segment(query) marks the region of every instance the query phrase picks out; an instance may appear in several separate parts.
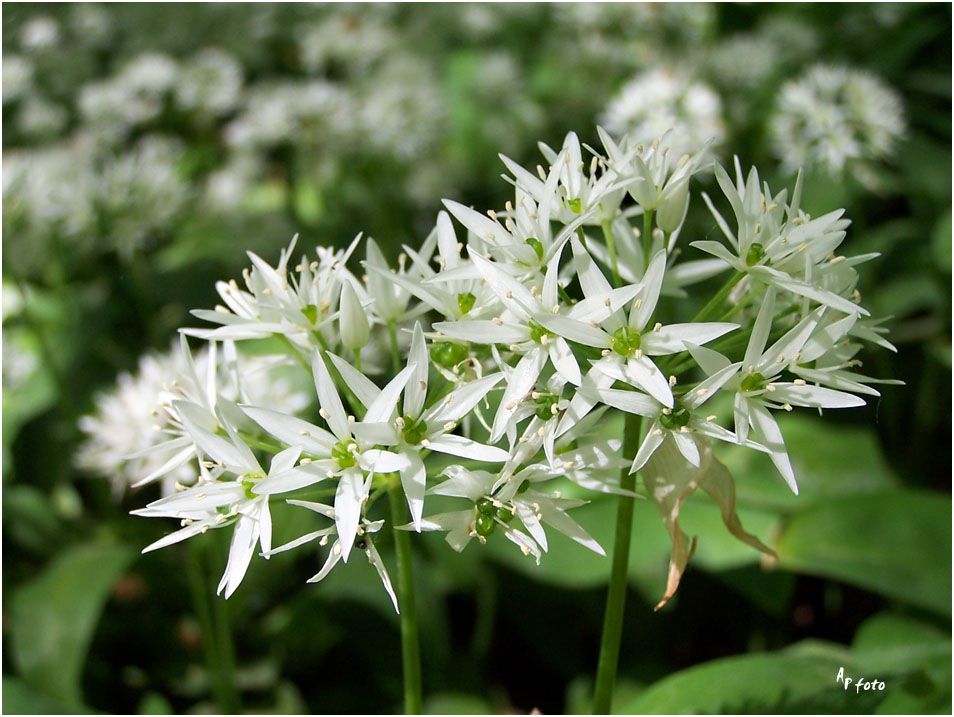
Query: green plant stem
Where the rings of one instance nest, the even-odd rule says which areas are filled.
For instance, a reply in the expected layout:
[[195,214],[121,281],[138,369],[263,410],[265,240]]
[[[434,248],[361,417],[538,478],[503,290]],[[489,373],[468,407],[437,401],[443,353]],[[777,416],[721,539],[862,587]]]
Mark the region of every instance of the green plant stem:
[[296,359],[309,374],[310,376],[312,369],[308,361],[291,341],[283,334],[274,333],[273,335],[279,338],[285,345]]
[[396,481],[388,491],[398,568],[398,597],[400,612],[405,714],[422,714],[422,688],[420,654],[409,534],[405,531],[393,529],[398,525],[405,524],[408,518],[405,498],[399,482]]
[[392,320],[387,323],[391,349],[392,371],[395,376],[400,370],[400,354],[396,330],[396,323]]
[[[634,497],[622,495],[618,499],[617,519],[613,550],[611,575],[607,598],[596,677],[593,707],[593,714],[609,714],[613,697],[622,633],[634,505]],[[639,441],[642,421],[641,417],[634,414],[627,414],[624,427],[623,457],[627,464],[621,469],[620,488],[633,492],[636,482],[636,474],[629,474],[629,463],[635,456]]]
[[208,671],[213,695],[222,713],[233,714],[238,711],[239,701],[227,668],[223,661],[209,602],[209,582],[202,564],[202,553],[206,546],[190,541],[189,545],[187,569],[192,600],[200,628],[202,646]]
[[361,362],[360,349],[356,349],[353,353],[354,357],[354,365],[356,369],[360,372],[362,371]]
[[745,276],[744,272],[736,272],[707,304],[691,319],[691,323],[701,322],[708,317],[719,308],[732,290]]
[[609,253],[614,283],[614,287],[619,287],[621,282],[618,267],[614,236],[613,237],[612,223],[608,220],[604,220],[601,224],[602,229]]

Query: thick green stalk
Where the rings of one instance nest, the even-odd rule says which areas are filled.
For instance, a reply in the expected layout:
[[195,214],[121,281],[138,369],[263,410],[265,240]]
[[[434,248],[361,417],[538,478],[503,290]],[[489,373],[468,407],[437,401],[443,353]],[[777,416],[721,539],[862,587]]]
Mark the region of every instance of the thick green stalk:
[[651,259],[650,254],[652,246],[652,232],[653,210],[644,210],[643,234],[642,235],[644,259],[644,272],[648,267]]
[[212,692],[220,711],[226,714],[238,713],[239,703],[237,694],[226,664],[223,660],[209,602],[210,588],[202,562],[202,553],[206,547],[190,541],[188,555],[188,573],[190,590],[196,615],[199,622],[201,641],[206,663],[206,667],[209,673]]
[[[614,690],[622,633],[634,505],[634,497],[620,495],[618,499],[617,519],[613,550],[610,584],[608,590],[596,679],[593,708],[593,714],[609,714]],[[629,474],[630,462],[635,456],[639,442],[642,418],[634,414],[627,414],[624,427],[623,457],[627,464],[621,469],[621,489],[634,492],[637,474]]]
[[614,283],[614,287],[619,287],[621,282],[618,267],[617,257],[615,247],[615,242],[612,227],[612,223],[608,220],[604,220],[601,224],[602,229],[609,253]]
[[[405,531],[395,529],[391,531],[394,536],[398,568],[398,599],[400,612],[405,714],[422,714],[422,688],[420,654],[409,534]],[[392,519],[392,527],[406,523],[408,519],[405,497],[399,483],[396,482],[388,492]]]

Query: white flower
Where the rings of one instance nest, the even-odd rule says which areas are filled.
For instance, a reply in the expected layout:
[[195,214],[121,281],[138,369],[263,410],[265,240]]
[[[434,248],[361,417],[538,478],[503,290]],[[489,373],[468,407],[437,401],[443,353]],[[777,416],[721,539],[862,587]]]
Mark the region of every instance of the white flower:
[[658,67],[639,74],[626,83],[606,108],[602,123],[615,137],[627,135],[634,141],[648,143],[670,131],[673,132],[673,151],[678,154],[699,152],[710,140],[719,145],[725,138],[726,131],[722,115],[722,106],[718,94],[704,83],[692,80],[685,72]]
[[[539,178],[502,154],[501,158],[513,175],[515,184],[531,196],[536,204],[553,208],[554,218],[569,226],[582,217],[588,223],[598,224],[616,217],[626,193],[625,183],[621,183],[616,173],[609,170],[603,158],[595,155],[591,160],[588,174],[584,171],[586,164],[583,160],[579,140],[575,132],[569,132],[565,138],[562,151],[558,153],[545,144],[540,142],[539,148],[551,166],[550,174]],[[603,171],[597,179],[597,169]],[[554,173],[558,182],[554,185]]]
[[878,160],[890,156],[905,130],[901,99],[897,93],[875,76],[861,70],[817,64],[809,68],[801,78],[786,83],[779,91],[777,107],[769,121],[773,147],[788,169],[794,170],[806,165],[820,166],[832,174],[838,174],[852,160]]
[[674,407],[670,383],[649,357],[671,354],[686,350],[686,342],[705,343],[737,328],[736,324],[715,322],[663,325],[658,322],[649,329],[649,324],[655,311],[663,281],[667,259],[665,251],[658,252],[651,261],[642,283],[631,287],[628,299],[638,295],[631,308],[626,322],[616,307],[602,315],[583,321],[575,315],[581,305],[609,294],[609,284],[586,254],[585,250],[574,238],[573,248],[581,283],[586,299],[573,307],[566,317],[556,315],[539,317],[539,321],[545,327],[583,345],[603,349],[603,358],[593,363],[594,369],[649,393],[668,408]]
[[[428,490],[428,494],[465,498],[473,503],[473,508],[430,516],[421,523],[423,531],[449,531],[446,539],[449,545],[460,553],[475,536],[482,544],[499,526],[504,532],[505,536],[520,548],[524,555],[533,555],[539,564],[542,549],[546,552],[548,544],[542,524],[546,523],[575,541],[601,555],[606,555],[601,547],[581,526],[566,515],[565,511],[586,502],[542,493],[532,488],[529,483],[521,478],[515,478],[501,485],[498,476],[484,471],[471,471],[460,466],[450,466],[443,472],[449,479]],[[529,535],[509,525],[514,517],[518,518]]]
[[174,94],[177,105],[186,111],[195,111],[210,117],[220,117],[231,111],[239,102],[243,81],[242,65],[231,55],[217,48],[209,47],[203,49],[183,65],[174,89]]
[[[306,454],[307,463],[294,470],[262,481],[254,487],[255,492],[269,495],[287,492],[312,485],[326,479],[338,478],[334,506],[337,533],[341,542],[342,560],[347,561],[357,530],[374,473],[389,473],[408,468],[406,460],[397,454],[375,448],[387,441],[390,427],[380,415],[387,417],[412,373],[410,368],[404,369],[382,390],[375,389],[380,400],[372,404],[361,423],[346,413],[335,385],[322,357],[316,352],[311,363],[320,406],[319,413],[329,426],[331,433],[303,420],[274,411],[253,406],[242,407],[246,414],[269,433],[291,447],[296,447]],[[356,384],[350,375],[346,379],[351,390],[361,395],[373,384],[367,378]]]
[[[434,229],[425,243],[424,251],[419,253],[407,246],[403,247],[413,262],[416,273],[405,272],[403,264],[400,272],[389,271],[383,259],[373,261],[371,251],[365,266],[369,271],[369,290],[376,298],[380,296],[386,307],[384,316],[394,315],[396,319],[404,310],[410,295],[415,296],[428,307],[440,313],[447,319],[454,320],[482,315],[485,309],[496,304],[496,297],[479,276],[462,276],[459,270],[470,266],[461,256],[464,245],[458,241],[449,215],[444,211],[440,211]],[[427,259],[420,254],[432,254],[431,237],[436,243],[440,271],[436,272],[428,266]],[[396,313],[392,305],[400,306],[401,310]],[[393,289],[385,288],[389,283],[395,285]],[[387,298],[393,291],[393,302]]]
[[[487,344],[509,344],[511,350],[522,357],[508,377],[508,385],[495,418],[491,438],[492,443],[502,436],[516,409],[535,384],[548,360],[565,381],[579,386],[583,374],[565,338],[578,339],[564,332],[563,323],[554,323],[563,307],[558,297],[558,265],[560,257],[558,252],[548,265],[542,288],[535,286],[532,291],[513,278],[497,265],[475,254],[471,260],[506,309],[502,314],[492,320],[477,320],[461,322],[440,322],[434,325],[435,329],[449,337]],[[607,288],[597,296],[589,296],[569,309],[567,326],[572,327],[587,320],[603,320],[639,292],[637,287]]]
[[[434,451],[485,462],[503,462],[509,458],[508,451],[481,444],[453,433],[459,423],[503,377],[499,374],[460,384],[448,395],[425,409],[425,399],[427,394],[429,360],[423,332],[418,322],[414,330],[407,366],[398,376],[407,376],[400,382],[394,380],[381,390],[338,356],[330,355],[331,360],[367,410],[363,422],[354,426],[355,433],[378,445],[386,446],[400,463],[401,478],[414,525],[420,526],[425,491],[426,473],[421,451]],[[398,403],[403,391],[403,401],[398,412]]]
[[711,161],[708,142],[692,154],[686,153],[675,156],[673,132],[669,131],[646,147],[631,141],[625,136],[618,146],[609,134],[599,127],[599,133],[608,156],[609,166],[625,182],[630,194],[645,212],[659,210],[656,219],[659,228],[668,233],[677,234],[686,213],[689,201],[688,186],[689,179],[698,172],[709,167]]
[[[793,406],[824,408],[843,408],[865,405],[863,400],[850,394],[808,384],[803,381],[779,382],[781,371],[790,363],[798,360],[800,352],[814,332],[825,310],[820,307],[802,320],[767,349],[765,348],[772,326],[775,309],[775,289],[770,287],[765,296],[750,337],[740,370],[725,387],[735,392],[735,429],[740,443],[747,441],[750,426],[759,443],[766,447],[776,467],[794,492],[798,492],[795,477],[779,427],[768,409],[791,410]],[[729,360],[714,351],[696,346],[688,347],[701,368],[711,377],[729,367]]]
[[[186,417],[190,411],[181,403],[176,406],[183,415],[191,435],[205,453],[227,472],[238,476],[236,481],[213,480],[203,466],[203,477],[195,486],[149,504],[146,508],[134,511],[135,515],[150,517],[171,517],[180,519],[183,527],[146,547],[144,553],[176,543],[211,529],[234,525],[228,563],[216,592],[229,597],[243,580],[257,543],[267,555],[271,548],[271,519],[267,495],[257,496],[253,491],[256,482],[265,476],[254,456],[228,424],[224,424],[229,440],[209,432]],[[299,448],[289,448],[273,457],[268,477],[276,477],[292,469],[301,453]]]
[[705,416],[696,411],[708,400],[740,370],[741,362],[726,367],[677,398],[672,407],[667,407],[649,395],[640,392],[601,388],[593,392],[599,401],[624,411],[652,419],[630,469],[631,474],[639,471],[668,436],[674,443],[687,462],[694,467],[700,466],[699,435],[738,444],[737,436],[713,422],[714,416]]
[[846,313],[869,313],[855,303],[825,288],[811,270],[826,263],[837,265],[846,260],[834,256],[834,251],[842,243],[849,221],[841,218],[845,210],[837,210],[814,219],[800,211],[801,174],[797,180],[791,203],[786,203],[787,189],[773,196],[767,186],[760,183],[757,170],[753,167],[747,178],[743,178],[740,163],[735,158],[736,180],[734,184],[721,165],[715,168],[716,179],[729,201],[736,218],[737,231],[733,231],[706,194],[702,195],[729,244],[732,252],[719,242],[707,240],[691,242],[694,246],[721,259],[729,266],[766,284],[778,287]]
[[[327,544],[331,536],[335,537],[325,562],[319,572],[309,579],[309,583],[321,582],[339,561],[348,558],[342,547],[342,543],[337,533],[337,522],[333,526],[309,533],[266,553],[266,557],[295,548],[317,539],[322,546]],[[374,544],[370,534],[378,532],[384,524],[383,520],[369,521],[362,516],[356,531],[355,547],[365,552],[369,563],[374,566],[391,600],[396,612],[400,612],[397,599],[384,563]],[[315,502],[296,500],[288,500],[288,504],[304,507],[336,521],[336,510],[331,506]]]

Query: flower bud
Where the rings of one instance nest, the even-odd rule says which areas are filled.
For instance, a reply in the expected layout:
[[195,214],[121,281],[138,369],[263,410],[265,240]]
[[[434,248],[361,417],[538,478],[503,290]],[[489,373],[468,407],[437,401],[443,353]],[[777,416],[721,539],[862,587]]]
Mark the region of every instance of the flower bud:
[[659,205],[656,220],[658,227],[667,233],[675,231],[681,224],[688,208],[689,198],[688,181],[679,184]]
[[345,281],[342,286],[340,301],[339,326],[342,344],[347,348],[353,351],[358,351],[368,343],[370,330],[367,314],[362,306],[353,286],[350,282]]

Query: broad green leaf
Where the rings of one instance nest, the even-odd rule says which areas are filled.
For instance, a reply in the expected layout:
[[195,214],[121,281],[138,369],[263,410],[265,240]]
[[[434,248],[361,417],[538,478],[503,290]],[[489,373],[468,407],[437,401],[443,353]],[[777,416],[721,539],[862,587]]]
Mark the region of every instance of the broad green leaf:
[[711,661],[674,674],[654,684],[622,710],[620,714],[692,714],[747,713],[863,712],[870,707],[870,694],[855,695],[854,690],[847,692],[835,682],[839,669],[850,664],[850,653],[843,647],[826,643],[801,643],[781,652],[738,656]]
[[950,497],[909,490],[895,490],[877,493],[831,498],[791,517],[774,545],[784,568],[843,581],[950,616],[951,612],[951,506]]
[[2,700],[5,714],[96,714],[89,707],[78,705],[67,706],[32,688],[22,680],[9,675],[4,675],[2,679]]
[[67,548],[36,578],[20,587],[13,593],[10,617],[11,622],[13,662],[27,684],[75,710],[81,703],[80,680],[87,651],[96,626],[112,585],[136,554],[129,546],[97,542]]
[[935,627],[910,617],[892,613],[881,613],[870,618],[860,626],[855,635],[852,648],[859,666],[874,672],[908,672],[920,667],[926,667],[937,663],[946,664],[949,672],[951,661],[951,636],[943,633]]
[[783,512],[800,511],[817,502],[831,497],[881,491],[894,487],[898,482],[884,458],[876,437],[871,429],[836,425],[805,415],[779,415],[778,420],[791,458],[799,488],[799,496],[792,494],[766,455],[740,446],[718,446],[716,454],[731,471],[736,483],[738,505]]

